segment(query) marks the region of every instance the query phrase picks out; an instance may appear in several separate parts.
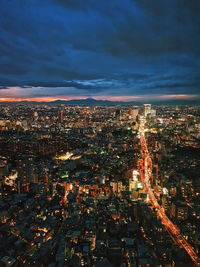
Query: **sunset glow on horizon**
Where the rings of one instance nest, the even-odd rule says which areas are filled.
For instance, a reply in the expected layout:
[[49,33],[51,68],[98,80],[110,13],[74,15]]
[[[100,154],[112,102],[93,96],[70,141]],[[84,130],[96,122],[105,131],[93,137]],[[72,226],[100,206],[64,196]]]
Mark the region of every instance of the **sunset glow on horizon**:
[[94,96],[90,97],[80,96],[61,96],[53,97],[55,96],[49,97],[33,97],[27,98],[19,97],[0,97],[0,102],[20,102],[24,101],[43,102],[50,102],[58,100],[70,101],[71,100],[83,100],[88,98],[92,98],[96,100],[101,100],[118,101],[129,102],[134,101],[139,102],[157,100],[168,100],[177,99],[183,100],[198,99],[198,95],[186,95],[180,94],[181,95],[176,94],[178,95],[158,95],[152,96],[154,95],[148,96]]

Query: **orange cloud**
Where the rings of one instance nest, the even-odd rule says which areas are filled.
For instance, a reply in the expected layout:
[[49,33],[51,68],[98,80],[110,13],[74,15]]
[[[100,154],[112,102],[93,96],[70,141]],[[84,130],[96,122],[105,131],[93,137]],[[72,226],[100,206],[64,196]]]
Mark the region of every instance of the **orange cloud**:
[[0,102],[15,102],[26,101],[43,102],[49,102],[59,100],[66,100],[81,99],[85,99],[85,97],[55,97],[51,96],[53,97],[41,97],[25,98],[16,98],[10,97],[4,98],[0,98]]

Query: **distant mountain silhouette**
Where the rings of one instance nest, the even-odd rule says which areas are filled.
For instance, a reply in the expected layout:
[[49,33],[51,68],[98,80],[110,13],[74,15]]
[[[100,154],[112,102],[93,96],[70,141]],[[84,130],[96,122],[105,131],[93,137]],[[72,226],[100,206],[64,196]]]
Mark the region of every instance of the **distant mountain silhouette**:
[[105,106],[122,105],[128,105],[130,103],[136,105],[141,105],[141,103],[137,102],[130,102],[116,101],[102,100],[98,100],[91,98],[86,98],[88,99],[69,100],[70,101],[60,100],[52,101],[51,104],[58,104],[75,105],[93,106]]
[[155,100],[139,102],[132,101],[128,102],[119,101],[99,100],[98,100],[91,98],[85,98],[87,99],[67,100],[57,100],[49,102],[38,102],[30,101],[10,102],[0,102],[0,104],[7,103],[11,103],[16,104],[14,103],[23,104],[27,103],[30,104],[37,104],[56,105],[67,105],[76,106],[74,105],[83,106],[107,106],[126,105],[132,105],[139,106],[144,104],[145,103],[149,103],[155,105],[200,105],[200,99],[194,100],[185,100],[180,99],[168,100]]

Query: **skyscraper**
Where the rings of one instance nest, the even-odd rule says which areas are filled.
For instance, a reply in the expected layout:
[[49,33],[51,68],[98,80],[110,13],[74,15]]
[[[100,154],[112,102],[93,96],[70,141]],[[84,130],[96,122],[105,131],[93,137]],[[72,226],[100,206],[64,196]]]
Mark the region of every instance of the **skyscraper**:
[[61,124],[63,121],[63,117],[64,113],[63,115],[64,111],[63,110],[59,110],[58,113],[58,120]]
[[146,118],[148,114],[151,114],[151,104],[144,104],[144,114]]

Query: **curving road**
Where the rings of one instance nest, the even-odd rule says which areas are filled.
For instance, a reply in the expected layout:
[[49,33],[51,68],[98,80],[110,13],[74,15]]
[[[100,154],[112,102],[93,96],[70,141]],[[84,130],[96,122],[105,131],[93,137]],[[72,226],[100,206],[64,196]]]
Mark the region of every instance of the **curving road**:
[[158,217],[160,218],[162,223],[166,228],[169,233],[179,246],[180,248],[184,248],[192,260],[195,266],[200,266],[200,259],[197,254],[193,248],[186,240],[181,234],[177,226],[169,219],[165,213],[164,209],[160,206],[155,196],[151,187],[150,180],[152,172],[152,162],[151,158],[149,154],[146,140],[144,130],[144,123],[145,123],[144,119],[142,119],[140,124],[139,131],[141,150],[142,159],[138,160],[138,165],[140,173],[141,180],[144,188],[149,197],[149,199],[153,207],[156,209]]

